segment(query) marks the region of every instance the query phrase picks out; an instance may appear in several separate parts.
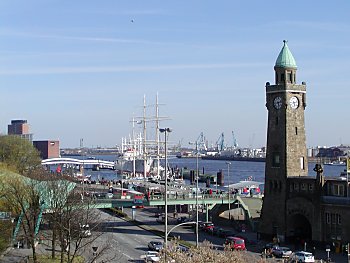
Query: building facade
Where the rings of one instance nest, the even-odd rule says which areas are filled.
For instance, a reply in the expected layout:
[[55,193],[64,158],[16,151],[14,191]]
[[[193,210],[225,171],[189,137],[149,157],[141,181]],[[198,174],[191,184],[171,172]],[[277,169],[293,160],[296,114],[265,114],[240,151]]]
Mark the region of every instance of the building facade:
[[55,140],[46,140],[42,141],[34,141],[33,144],[36,149],[40,152],[40,155],[42,159],[56,158],[60,157],[60,152],[59,141]]
[[11,120],[11,124],[8,125],[8,135],[16,135],[21,137],[30,141],[32,141],[33,137],[34,136],[30,133],[29,132],[30,128],[28,122],[27,124],[27,120]]
[[268,111],[267,139],[265,173],[265,189],[259,231],[265,237],[277,236],[282,240],[310,240],[329,243],[336,242],[340,244],[350,242],[350,223],[344,219],[350,216],[350,206],[347,181],[340,178],[330,178],[324,176],[322,166],[318,164],[314,167],[315,176],[308,176],[308,165],[306,141],[304,112],[306,108],[306,83],[297,84],[297,66],[294,58],[285,40],[282,49],[279,54],[274,67],[275,73],[275,84],[266,83],[266,107]]

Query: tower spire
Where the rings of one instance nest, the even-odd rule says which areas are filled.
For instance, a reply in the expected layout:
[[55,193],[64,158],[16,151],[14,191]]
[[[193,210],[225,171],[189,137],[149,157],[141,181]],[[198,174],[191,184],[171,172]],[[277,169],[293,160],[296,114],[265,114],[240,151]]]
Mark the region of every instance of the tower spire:
[[275,64],[275,67],[287,68],[291,68],[296,69],[297,67],[295,60],[287,44],[288,41],[287,40],[283,40],[283,46],[279,54]]

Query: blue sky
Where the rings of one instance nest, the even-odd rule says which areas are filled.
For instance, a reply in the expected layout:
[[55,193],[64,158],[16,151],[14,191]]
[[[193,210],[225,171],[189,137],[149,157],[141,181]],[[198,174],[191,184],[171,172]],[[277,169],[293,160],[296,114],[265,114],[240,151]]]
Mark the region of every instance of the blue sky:
[[59,0],[1,0],[0,5],[0,113],[1,133],[5,134],[11,119],[27,119],[35,140],[59,139],[62,147],[78,147],[81,137],[87,147],[110,146],[121,143],[121,138],[131,133],[131,116],[141,116],[144,94],[148,105],[154,104],[158,92],[160,107],[160,115],[170,117],[160,125],[174,129],[169,140],[173,143],[181,142],[184,146],[193,141],[203,132],[209,143],[215,143],[223,131],[227,145],[232,145],[232,130],[240,146],[262,147],[266,144],[267,112],[265,105],[265,82],[274,82],[274,64],[286,38],[298,66],[297,83],[305,81],[307,85],[307,106],[305,114],[308,146],[350,144],[349,133],[350,123],[346,118],[349,111],[350,25],[350,2],[346,0],[340,1],[235,1],[231,0],[215,1],[148,1],[140,0],[128,1],[106,0],[102,1],[82,0],[67,1]]

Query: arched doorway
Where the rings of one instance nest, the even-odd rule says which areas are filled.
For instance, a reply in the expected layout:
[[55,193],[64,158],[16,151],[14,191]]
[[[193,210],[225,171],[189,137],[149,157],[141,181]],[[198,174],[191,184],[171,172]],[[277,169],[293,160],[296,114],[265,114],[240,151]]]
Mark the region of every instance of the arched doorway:
[[291,241],[295,242],[296,246],[299,245],[307,241],[311,241],[312,239],[312,227],[309,221],[304,215],[300,214],[295,214],[291,216],[290,216],[288,220],[288,239]]

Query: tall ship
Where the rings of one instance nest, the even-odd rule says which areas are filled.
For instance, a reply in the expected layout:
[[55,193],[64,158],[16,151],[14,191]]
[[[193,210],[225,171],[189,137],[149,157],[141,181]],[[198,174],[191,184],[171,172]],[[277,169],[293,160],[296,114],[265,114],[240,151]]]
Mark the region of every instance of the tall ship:
[[160,164],[161,155],[160,152],[161,143],[159,139],[159,122],[168,118],[164,117],[159,117],[159,110],[158,95],[156,96],[155,112],[150,116],[147,115],[147,110],[148,106],[146,104],[145,95],[143,102],[143,113],[142,117],[132,118],[132,134],[127,137],[129,138],[122,138],[122,143],[120,152],[117,156],[115,163],[115,167],[120,173],[125,174],[131,177],[142,178],[151,177],[157,179],[161,179],[161,175],[165,169]]

